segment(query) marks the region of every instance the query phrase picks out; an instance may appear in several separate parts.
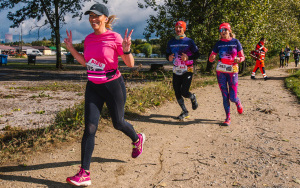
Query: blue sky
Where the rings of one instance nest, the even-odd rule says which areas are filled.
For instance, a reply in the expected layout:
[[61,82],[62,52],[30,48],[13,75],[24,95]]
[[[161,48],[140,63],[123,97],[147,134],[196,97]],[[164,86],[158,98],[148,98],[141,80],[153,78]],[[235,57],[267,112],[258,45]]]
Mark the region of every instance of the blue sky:
[[[109,0],[107,6],[111,14],[116,15],[118,19],[113,26],[113,30],[119,33],[123,36],[126,28],[133,29],[132,39],[144,39],[143,33],[144,29],[147,25],[146,21],[151,14],[155,14],[154,10],[148,9],[142,9],[138,8],[137,2],[144,2],[141,0]],[[66,37],[66,29],[72,30],[73,36],[73,43],[77,43],[84,40],[85,36],[92,32],[93,32],[88,21],[88,16],[83,16],[83,18],[80,22],[78,18],[72,18],[70,16],[66,18],[67,24],[61,28],[61,41]],[[39,24],[34,19],[24,21],[22,28],[22,35],[23,41],[28,42],[38,40],[42,40],[45,36],[47,40],[50,38],[51,30],[45,27],[41,29],[38,38],[38,33],[37,29],[30,29],[34,26]],[[8,10],[2,10],[0,13],[1,20],[0,35],[0,39],[4,41],[5,39],[5,34],[13,34],[13,41],[19,41],[20,34],[21,32],[21,28],[10,28],[12,22],[7,19]],[[86,2],[82,12],[84,12],[90,8],[94,2]],[[18,9],[13,9],[12,12]]]

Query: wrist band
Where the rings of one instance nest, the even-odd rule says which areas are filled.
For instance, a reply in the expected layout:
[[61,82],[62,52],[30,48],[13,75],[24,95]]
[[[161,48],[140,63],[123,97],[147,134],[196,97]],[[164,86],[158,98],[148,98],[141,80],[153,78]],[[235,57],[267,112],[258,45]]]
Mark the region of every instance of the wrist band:
[[130,54],[131,53],[131,49],[127,52],[125,52],[123,51],[124,54]]

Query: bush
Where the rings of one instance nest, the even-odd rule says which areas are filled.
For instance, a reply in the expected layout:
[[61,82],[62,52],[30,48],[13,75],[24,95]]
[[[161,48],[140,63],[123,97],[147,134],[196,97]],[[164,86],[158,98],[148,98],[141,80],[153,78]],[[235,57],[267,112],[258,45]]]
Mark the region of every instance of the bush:
[[285,79],[285,83],[286,87],[290,90],[297,96],[298,100],[299,103],[300,101],[300,70],[296,70],[298,71],[294,74],[290,76]]

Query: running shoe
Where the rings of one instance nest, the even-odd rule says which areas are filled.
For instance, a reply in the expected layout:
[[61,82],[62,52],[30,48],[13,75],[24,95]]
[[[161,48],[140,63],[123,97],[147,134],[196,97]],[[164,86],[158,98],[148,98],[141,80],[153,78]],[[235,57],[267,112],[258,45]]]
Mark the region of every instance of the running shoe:
[[75,176],[69,177],[66,179],[67,183],[72,184],[70,185],[81,186],[86,186],[91,185],[90,172],[85,171],[81,166],[79,171]]
[[133,147],[132,154],[132,158],[136,158],[140,155],[142,154],[143,150],[143,145],[145,141],[146,137],[145,138],[145,134],[141,133],[138,134],[139,139],[137,143],[132,143]]
[[237,106],[237,110],[239,114],[242,114],[243,112],[243,107],[241,103],[240,102],[235,106]]
[[193,99],[191,99],[192,105],[192,109],[195,110],[198,108],[198,104],[196,99],[196,95],[195,94],[191,94],[193,95]]
[[231,122],[231,119],[229,118],[225,118],[227,119],[223,122],[222,126],[229,126]]
[[251,76],[251,79],[255,79],[255,76]]
[[182,120],[189,117],[188,111],[182,111],[181,114],[176,118]]
[[269,79],[270,79],[270,78],[266,76],[265,78],[264,76],[264,79],[265,81]]

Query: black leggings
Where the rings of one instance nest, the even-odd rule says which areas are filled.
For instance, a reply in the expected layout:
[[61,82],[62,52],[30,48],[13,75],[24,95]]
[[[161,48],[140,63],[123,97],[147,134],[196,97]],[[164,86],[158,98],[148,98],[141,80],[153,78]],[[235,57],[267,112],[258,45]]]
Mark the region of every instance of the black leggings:
[[187,111],[186,106],[185,108],[183,97],[187,98],[191,98],[192,97],[192,93],[189,92],[190,87],[193,75],[193,73],[189,72],[187,72],[182,75],[177,75],[173,73],[173,86],[175,93],[176,98],[183,111]]
[[284,67],[284,59],[280,59],[280,67]]
[[286,67],[287,65],[288,67],[289,60],[289,56],[285,56]]
[[98,126],[101,111],[105,101],[111,116],[114,128],[121,131],[126,135],[131,138],[132,142],[138,141],[138,136],[134,129],[132,125],[124,120],[124,110],[126,99],[126,90],[124,82],[122,75],[121,77],[115,80],[102,84],[95,84],[90,81],[87,82],[85,96],[85,127],[84,134],[82,139],[81,148],[81,164],[83,169],[89,170],[92,154],[94,149],[95,141],[95,136]]

